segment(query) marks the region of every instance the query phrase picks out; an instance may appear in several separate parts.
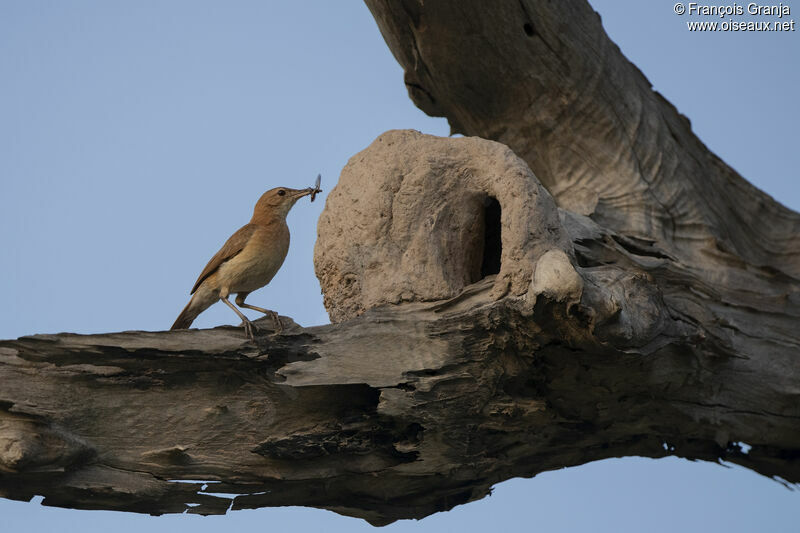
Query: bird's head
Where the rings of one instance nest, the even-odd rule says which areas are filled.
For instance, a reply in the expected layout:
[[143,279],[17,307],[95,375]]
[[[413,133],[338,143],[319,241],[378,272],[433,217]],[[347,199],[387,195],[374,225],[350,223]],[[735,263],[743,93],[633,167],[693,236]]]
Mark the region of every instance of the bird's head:
[[297,200],[310,194],[313,190],[312,188],[300,189],[293,189],[285,187],[278,187],[265,192],[256,203],[254,211],[253,219],[285,218],[288,213]]

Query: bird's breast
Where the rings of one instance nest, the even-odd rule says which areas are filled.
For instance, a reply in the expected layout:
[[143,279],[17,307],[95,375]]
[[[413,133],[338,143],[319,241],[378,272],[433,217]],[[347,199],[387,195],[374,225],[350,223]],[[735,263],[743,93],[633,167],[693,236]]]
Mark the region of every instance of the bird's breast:
[[225,280],[230,292],[251,292],[266,285],[273,278],[280,268],[287,254],[289,246],[289,233],[285,223],[279,226],[260,228],[254,232],[252,236],[241,252],[224,263],[219,270],[219,280]]

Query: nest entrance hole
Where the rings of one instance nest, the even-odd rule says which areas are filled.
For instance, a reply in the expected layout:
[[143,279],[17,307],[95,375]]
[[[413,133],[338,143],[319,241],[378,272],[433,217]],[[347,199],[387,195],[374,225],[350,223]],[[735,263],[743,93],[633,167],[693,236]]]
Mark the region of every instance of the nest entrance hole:
[[480,279],[500,273],[502,248],[501,229],[501,207],[499,202],[494,197],[486,197],[484,201],[483,218],[484,223],[483,248],[482,259],[480,271]]

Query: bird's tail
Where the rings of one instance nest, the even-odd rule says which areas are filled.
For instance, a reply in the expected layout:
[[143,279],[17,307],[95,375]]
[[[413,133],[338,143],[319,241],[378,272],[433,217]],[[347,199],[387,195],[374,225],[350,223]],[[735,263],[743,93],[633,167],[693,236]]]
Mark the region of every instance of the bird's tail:
[[170,330],[183,329],[188,329],[196,318],[201,313],[216,301],[214,298],[203,297],[207,296],[201,287],[192,297],[189,302],[184,308],[172,326]]

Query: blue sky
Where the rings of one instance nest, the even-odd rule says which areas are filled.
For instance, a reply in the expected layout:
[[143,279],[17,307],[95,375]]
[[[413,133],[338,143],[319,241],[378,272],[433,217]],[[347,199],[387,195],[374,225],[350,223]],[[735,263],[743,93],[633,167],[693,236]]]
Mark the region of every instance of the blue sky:
[[[249,219],[253,204],[263,191],[275,186],[305,187],[321,172],[328,191],[347,160],[386,129],[411,128],[444,136],[450,131],[445,121],[424,116],[407,98],[401,73],[362,2],[302,2],[172,0],[163,2],[0,0],[0,287],[4,294],[0,338],[64,331],[86,333],[137,329],[166,330],[186,302],[197,274],[226,238]],[[753,183],[793,209],[799,209],[800,33],[689,33],[685,26],[690,17],[674,15],[672,1],[592,0],[610,36],[661,92],[692,120],[693,129],[711,149]],[[386,531],[484,531],[501,527],[509,531],[794,531],[800,518],[800,494],[743,469],[671,459],[626,459],[605,461],[500,484],[492,497],[416,522],[399,522]],[[3,531],[161,531],[194,530],[356,531],[373,529],[362,522],[317,510],[293,508],[235,512],[226,517],[148,516],[104,512],[68,511],[0,499]],[[315,224],[324,203],[300,202],[288,217],[293,239],[286,264],[270,286],[251,295],[248,302],[278,310],[306,326],[327,322],[312,264]],[[216,304],[194,323],[198,328],[237,322],[231,310]],[[798,2],[785,2],[800,19]]]

